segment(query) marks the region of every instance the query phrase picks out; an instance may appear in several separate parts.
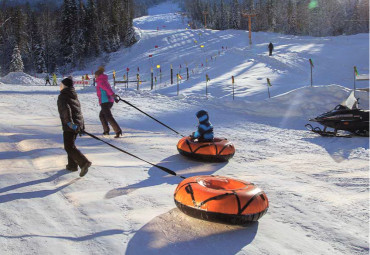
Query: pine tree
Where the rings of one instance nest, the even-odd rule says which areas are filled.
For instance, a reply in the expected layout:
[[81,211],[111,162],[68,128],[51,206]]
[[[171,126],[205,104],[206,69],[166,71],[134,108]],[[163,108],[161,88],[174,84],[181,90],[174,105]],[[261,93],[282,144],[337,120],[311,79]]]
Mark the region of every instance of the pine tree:
[[232,4],[231,15],[231,20],[230,28],[235,29],[239,29],[240,27],[241,19],[240,8],[238,0],[233,0]]
[[88,0],[86,18],[86,31],[87,37],[88,39],[86,40],[87,44],[87,49],[88,53],[86,53],[90,56],[95,56],[95,57],[99,56],[101,50],[100,48],[100,44],[98,36],[98,28],[97,24],[98,20],[97,8],[94,0]]
[[289,0],[287,8],[287,28],[285,31],[290,34],[294,34],[293,35],[297,34],[297,24],[296,13],[296,9],[295,5],[292,0]]
[[13,53],[11,59],[10,66],[9,68],[10,72],[23,72],[24,68],[24,67],[20,51],[18,47],[18,45],[17,44],[14,48]]
[[134,3],[133,5],[133,0],[124,0],[126,3],[125,7],[127,14],[128,18],[128,22],[127,26],[126,31],[124,42],[124,46],[128,47],[132,45],[137,42],[136,36],[135,35],[135,31],[133,27],[133,20],[134,12],[133,14],[134,8],[133,10]]
[[227,25],[228,17],[225,4],[224,1],[225,0],[221,0],[220,9],[220,29],[223,30],[228,29],[228,23]]
[[77,28],[76,23],[78,22],[77,13],[77,8],[75,0],[64,0],[62,15],[62,26],[60,38],[61,40],[61,52],[63,60],[65,64],[69,64],[75,67],[75,63],[77,56],[76,46],[74,42],[77,34]]
[[46,70],[45,57],[45,51],[42,45],[38,43],[34,46],[34,60],[35,68],[37,73],[44,73],[48,70]]

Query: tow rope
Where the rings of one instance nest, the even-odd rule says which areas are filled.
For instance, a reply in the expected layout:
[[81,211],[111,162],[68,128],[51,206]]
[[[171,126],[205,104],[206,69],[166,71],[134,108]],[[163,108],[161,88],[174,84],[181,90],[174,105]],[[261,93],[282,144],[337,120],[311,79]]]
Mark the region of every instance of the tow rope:
[[133,105],[127,101],[122,99],[117,95],[116,98],[118,98],[118,100],[123,102],[139,111],[152,119],[165,127],[179,135],[183,137],[186,137],[180,133],[167,125],[157,119],[146,113],[137,107]]
[[137,156],[118,147],[103,140],[96,136],[85,131],[81,131],[85,134],[108,145],[114,148],[119,151],[124,153],[135,158],[144,162],[152,166],[156,167],[165,172],[174,176],[181,177],[179,178],[186,179],[186,177],[178,175],[173,171],[165,167],[161,166],[158,165],[145,160]]

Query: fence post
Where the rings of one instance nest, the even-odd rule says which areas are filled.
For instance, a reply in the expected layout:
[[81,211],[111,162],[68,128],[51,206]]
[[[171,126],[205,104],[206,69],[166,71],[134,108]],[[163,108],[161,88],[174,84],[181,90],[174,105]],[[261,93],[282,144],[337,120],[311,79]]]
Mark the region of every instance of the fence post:
[[232,81],[233,95],[233,101],[234,99],[234,76],[232,76]]
[[[140,79],[140,75],[138,72],[137,74],[137,90],[139,90]],[[128,85],[128,80],[127,83]]]
[[271,98],[269,88],[270,87],[272,86],[269,78],[267,78],[268,92],[269,98]]
[[177,96],[179,96],[179,74],[177,74]]
[[314,67],[312,59],[311,58],[309,59],[311,70],[311,88],[313,85],[313,67]]
[[173,67],[171,63],[171,86],[173,83]]
[[186,64],[187,78],[188,81],[189,79],[189,70],[187,62]]
[[154,76],[153,71],[153,67],[151,67],[151,90],[153,90]]
[[356,73],[358,73],[357,68],[358,67],[354,66],[354,94],[356,90]]
[[127,88],[128,90],[129,76],[129,70],[131,70],[127,67],[126,71],[127,77]]

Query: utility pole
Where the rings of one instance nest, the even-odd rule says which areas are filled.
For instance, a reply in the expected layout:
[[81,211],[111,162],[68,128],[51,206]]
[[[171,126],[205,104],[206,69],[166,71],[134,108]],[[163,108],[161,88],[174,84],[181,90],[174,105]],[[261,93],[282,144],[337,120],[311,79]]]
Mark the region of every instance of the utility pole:
[[207,27],[207,22],[206,18],[208,14],[208,13],[209,12],[205,11],[203,12],[202,12],[204,16],[204,25],[206,29]]
[[251,46],[252,42],[252,35],[251,31],[252,29],[252,25],[251,27],[252,22],[251,18],[254,17],[256,17],[256,14],[248,13],[243,12],[242,15],[244,18],[248,18],[249,35],[249,43]]

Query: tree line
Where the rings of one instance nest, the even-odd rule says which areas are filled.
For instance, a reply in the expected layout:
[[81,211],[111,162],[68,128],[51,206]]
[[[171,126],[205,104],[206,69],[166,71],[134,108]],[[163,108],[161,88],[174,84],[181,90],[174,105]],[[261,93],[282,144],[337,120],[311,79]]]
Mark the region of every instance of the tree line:
[[14,63],[20,62],[16,59],[20,56],[23,62],[24,71],[40,73],[49,72],[59,72],[68,71],[76,67],[83,67],[87,61],[102,54],[117,51],[122,45],[129,46],[136,42],[135,33],[132,22],[134,17],[134,5],[133,0],[63,0],[63,5],[58,5],[52,0],[44,0],[34,5],[28,3],[14,6],[9,4],[4,0],[0,4],[0,60],[1,74],[5,74],[17,67]]
[[204,13],[206,13],[207,25],[208,28],[221,30],[228,29],[248,29],[248,21],[242,14],[257,14],[252,20],[252,31],[266,31],[283,33],[295,35],[326,36],[332,36],[346,34],[369,33],[369,0],[185,0],[184,7],[191,19],[193,27],[204,27]]

